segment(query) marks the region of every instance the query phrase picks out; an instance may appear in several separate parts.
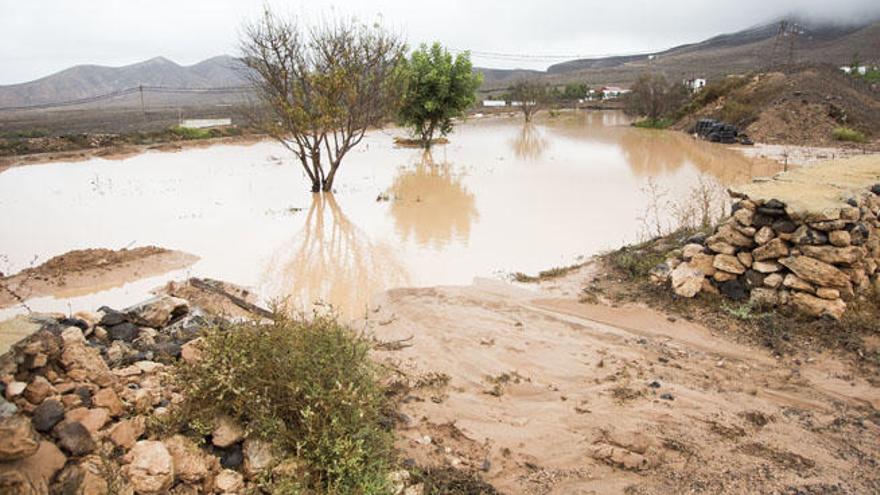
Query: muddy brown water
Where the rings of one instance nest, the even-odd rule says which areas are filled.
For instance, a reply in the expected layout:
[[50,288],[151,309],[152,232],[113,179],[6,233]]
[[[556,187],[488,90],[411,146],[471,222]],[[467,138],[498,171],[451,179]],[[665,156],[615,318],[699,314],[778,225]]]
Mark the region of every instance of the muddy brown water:
[[[649,197],[643,190],[651,179],[669,193],[665,199],[683,198],[701,176],[722,187],[778,172],[779,166],[718,145],[697,141],[681,133],[634,129],[620,112],[584,112],[543,119],[526,128],[518,117],[475,118],[457,127],[448,145],[437,147],[429,158],[419,150],[394,147],[393,137],[402,133],[397,130],[374,131],[345,159],[334,195],[311,195],[298,164],[278,144],[224,145],[173,152],[151,152],[132,157],[22,166],[0,172],[0,271],[11,273],[72,249],[156,245],[197,255],[201,259],[190,267],[85,294],[31,299],[31,309],[43,311],[92,310],[101,305],[124,306],[145,298],[151,290],[169,280],[193,276],[217,278],[253,288],[264,301],[286,298],[297,308],[318,300],[329,302],[350,316],[363,315],[373,294],[393,287],[468,284],[476,277],[505,277],[512,272],[534,273],[550,267],[570,264],[596,253],[638,240]],[[15,308],[0,311],[0,318],[24,310]]]

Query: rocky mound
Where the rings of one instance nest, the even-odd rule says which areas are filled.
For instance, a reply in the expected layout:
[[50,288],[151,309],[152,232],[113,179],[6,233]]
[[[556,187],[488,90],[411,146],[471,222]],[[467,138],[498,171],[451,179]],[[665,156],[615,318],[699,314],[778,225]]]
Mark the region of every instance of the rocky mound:
[[847,303],[860,295],[880,291],[878,268],[880,263],[880,161],[875,157],[861,157],[781,174],[769,181],[752,184],[730,192],[738,201],[733,208],[734,213],[707,238],[696,238],[673,257],[655,268],[653,277],[657,283],[669,283],[677,295],[692,298],[701,291],[720,292],[734,299],[748,299],[757,306],[791,305],[809,314],[840,319],[846,309]]
[[[94,314],[79,313],[77,317],[32,316],[31,321],[39,329],[0,357],[0,494],[131,494],[260,493],[258,486],[278,470],[297,469],[274,460],[272,448],[265,442],[246,438],[245,428],[224,417],[216,418],[203,443],[179,434],[164,437],[157,426],[183,398],[170,379],[170,372],[178,361],[199,360],[199,332],[214,321],[184,299],[163,295],[122,311],[105,308]],[[408,471],[393,472],[398,493],[414,494],[419,485],[410,486]]]

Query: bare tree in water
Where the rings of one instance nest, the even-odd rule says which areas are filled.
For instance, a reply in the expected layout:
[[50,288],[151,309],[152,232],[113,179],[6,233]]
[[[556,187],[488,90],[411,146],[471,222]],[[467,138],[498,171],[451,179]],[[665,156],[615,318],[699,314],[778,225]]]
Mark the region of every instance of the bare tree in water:
[[526,123],[531,122],[533,115],[537,113],[549,100],[549,93],[547,85],[533,80],[521,80],[514,84],[511,93],[512,98],[520,103],[520,108],[524,115]]
[[331,192],[336,175],[347,152],[360,143],[369,127],[382,125],[397,107],[401,90],[399,65],[404,56],[405,46],[401,38],[377,25],[368,26],[353,19],[326,21],[305,27],[293,19],[278,17],[267,8],[261,20],[244,26],[240,47],[243,62],[252,70],[247,73],[265,110],[256,124],[282,144],[298,158],[311,183],[312,192]]

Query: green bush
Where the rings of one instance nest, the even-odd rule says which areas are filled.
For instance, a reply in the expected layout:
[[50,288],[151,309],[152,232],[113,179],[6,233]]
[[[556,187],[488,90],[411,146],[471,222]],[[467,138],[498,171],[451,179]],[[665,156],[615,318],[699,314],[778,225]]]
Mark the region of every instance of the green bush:
[[854,142],[861,143],[866,141],[866,136],[862,133],[856,130],[850,128],[844,127],[838,127],[833,130],[832,134],[835,139],[839,141]]
[[203,433],[219,415],[226,415],[240,422],[249,436],[272,442],[282,457],[304,467],[297,477],[273,481],[271,492],[282,493],[378,494],[387,492],[387,474],[392,462],[392,433],[380,423],[388,405],[377,367],[369,358],[370,343],[332,318],[317,316],[312,320],[280,318],[271,325],[242,324],[206,330],[199,362],[180,364],[174,377],[186,399],[175,412],[176,425]]
[[621,271],[631,280],[637,280],[646,279],[653,268],[665,260],[665,253],[654,251],[644,245],[632,246],[622,248],[609,254],[608,259],[613,267]]
[[204,139],[211,138],[214,134],[208,129],[189,128],[180,126],[175,126],[170,129],[171,133],[180,138],[189,140]]
[[639,128],[652,129],[665,129],[669,127],[674,123],[674,119],[652,119],[648,118],[646,119],[640,120],[633,123],[632,126]]

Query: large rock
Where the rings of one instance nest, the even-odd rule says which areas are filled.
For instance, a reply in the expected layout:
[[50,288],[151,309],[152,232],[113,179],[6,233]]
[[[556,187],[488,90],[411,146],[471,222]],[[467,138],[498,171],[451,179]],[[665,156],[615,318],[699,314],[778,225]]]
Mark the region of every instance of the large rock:
[[777,273],[773,273],[764,278],[764,285],[769,288],[773,289],[777,289],[782,284],[784,280],[783,276]]
[[61,402],[55,399],[50,398],[45,400],[34,410],[32,419],[33,425],[38,432],[48,432],[65,417],[65,410]]
[[682,249],[682,258],[686,261],[690,260],[696,255],[704,252],[704,246],[700,244],[691,243],[686,245]]
[[741,274],[745,272],[746,268],[735,255],[717,254],[714,259],[713,266],[717,269],[728,273],[737,274]]
[[815,293],[815,288],[809,283],[794,274],[790,273],[785,276],[783,283],[785,287],[790,289],[812,293]]
[[712,242],[719,241],[736,247],[745,248],[750,248],[753,244],[753,239],[736,230],[732,225],[726,224],[719,227],[716,233],[707,240],[707,245],[711,240]]
[[101,357],[100,352],[96,349],[89,347],[83,343],[76,342],[64,346],[64,349],[61,355],[61,363],[68,372],[75,370],[80,370],[86,372],[86,376],[99,386],[109,386],[113,381],[113,377],[107,365]]
[[763,245],[757,248],[752,252],[753,258],[756,261],[774,260],[789,255],[789,249],[786,243],[781,238],[775,238]]
[[68,411],[65,416],[65,420],[71,422],[79,422],[94,436],[105,426],[110,419],[110,415],[108,410],[103,408],[92,408],[80,407]]
[[137,494],[144,495],[151,495],[165,493],[171,486],[174,480],[174,469],[173,458],[164,444],[159,441],[144,440],[137,442],[125,458],[131,461],[121,469],[123,473],[129,481]]
[[225,469],[216,476],[214,483],[215,488],[222,494],[238,494],[243,490],[244,486],[243,476],[239,473],[229,469]]
[[827,244],[829,238],[824,233],[810,228],[805,225],[801,225],[791,236],[791,240],[794,244],[801,245],[820,245]]
[[687,262],[683,262],[676,267],[671,276],[672,286],[675,293],[681,297],[692,298],[701,290],[703,282],[705,276],[703,272],[694,268]]
[[39,438],[32,426],[30,418],[18,415],[0,419],[0,461],[7,462],[25,458],[31,456],[37,452],[39,444]]
[[113,426],[109,432],[109,438],[115,445],[126,450],[132,448],[140,437],[145,431],[145,421],[143,416],[137,416],[137,417],[120,421]]
[[167,325],[176,319],[186,315],[189,311],[189,304],[186,300],[169,296],[159,296],[124,310],[125,315],[130,322],[140,325],[155,328],[161,328]]
[[701,271],[705,276],[710,277],[716,272],[716,268],[713,266],[714,260],[714,255],[702,253],[693,256],[689,263],[691,267]]
[[83,456],[89,454],[95,450],[96,446],[94,439],[85,426],[78,422],[69,422],[65,421],[57,425],[53,431],[58,440],[58,445],[73,455],[78,456]]
[[774,261],[754,261],[751,268],[756,271],[762,273],[766,274],[779,272],[783,268],[780,264]]
[[[36,451],[30,456],[11,462],[0,463],[0,491],[10,489],[2,493],[28,493],[43,494],[48,493],[48,487],[56,473],[62,469],[68,458],[51,442],[41,440]],[[29,488],[34,491],[20,491]]]
[[243,444],[244,462],[244,470],[250,477],[254,477],[270,468],[273,462],[274,458],[272,447],[270,443],[259,439],[246,439]]
[[777,291],[769,288],[756,288],[751,290],[750,297],[750,303],[754,306],[760,308],[764,308],[776,306],[779,302],[779,299]]
[[721,254],[727,254],[732,255],[736,253],[736,247],[726,242],[711,237],[706,240],[706,246],[713,252]]
[[112,388],[104,388],[96,392],[92,397],[92,404],[96,407],[104,408],[108,410],[111,416],[116,417],[120,416],[124,411],[124,406],[118,396]]
[[850,265],[865,258],[867,254],[866,250],[861,247],[852,246],[848,247],[816,246],[802,246],[801,250],[803,254],[829,264],[843,264]]
[[775,234],[772,228],[768,226],[764,226],[757,231],[754,237],[755,242],[759,245],[763,245],[768,243],[774,238]]
[[838,230],[830,233],[829,236],[829,240],[831,244],[837,247],[848,247],[851,243],[851,235],[848,231],[842,230]]
[[807,256],[795,256],[781,259],[779,262],[803,280],[825,287],[840,288],[849,286],[849,277],[844,273],[835,267],[831,265]]
[[36,376],[26,388],[23,393],[24,398],[35,405],[42,403],[47,397],[55,393],[55,389],[49,381],[44,376]]
[[212,442],[214,446],[222,448],[228,447],[239,442],[243,439],[244,432],[240,426],[232,419],[227,416],[219,416],[215,422],[215,428],[212,433]]
[[813,316],[828,316],[835,319],[840,319],[843,315],[846,309],[846,304],[841,300],[827,300],[802,292],[793,292],[791,296],[790,300],[793,305],[800,310]]
[[205,454],[189,439],[181,435],[176,435],[167,439],[163,442],[168,450],[173,460],[175,476],[181,480],[188,483],[197,483],[209,475],[209,464]]

